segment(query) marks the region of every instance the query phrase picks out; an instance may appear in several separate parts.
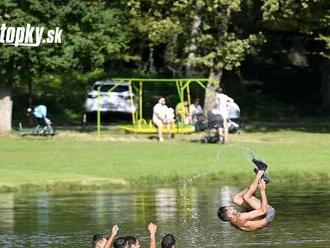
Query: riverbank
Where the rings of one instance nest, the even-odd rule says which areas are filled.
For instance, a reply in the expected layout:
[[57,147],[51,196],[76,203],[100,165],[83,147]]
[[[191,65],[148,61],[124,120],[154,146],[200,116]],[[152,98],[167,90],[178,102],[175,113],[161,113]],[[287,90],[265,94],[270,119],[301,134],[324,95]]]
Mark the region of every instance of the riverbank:
[[0,191],[35,190],[50,190],[110,189],[121,187],[144,187],[160,185],[179,185],[185,182],[192,182],[193,184],[242,185],[251,180],[252,175],[252,166],[250,162],[250,152],[269,163],[269,172],[273,185],[288,184],[307,184],[328,183],[330,179],[330,168],[328,161],[330,154],[330,134],[312,133],[293,131],[260,132],[246,133],[239,135],[231,135],[231,140],[225,145],[202,145],[191,140],[198,140],[199,135],[184,135],[160,144],[149,136],[113,134],[110,132],[104,133],[99,137],[94,133],[64,132],[52,138],[33,137],[23,138],[16,133],[0,137]]

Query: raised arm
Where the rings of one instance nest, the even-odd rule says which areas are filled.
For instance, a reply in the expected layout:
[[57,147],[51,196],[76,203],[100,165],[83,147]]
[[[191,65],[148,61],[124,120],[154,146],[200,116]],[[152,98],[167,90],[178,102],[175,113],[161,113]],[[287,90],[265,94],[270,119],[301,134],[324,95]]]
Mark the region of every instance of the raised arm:
[[104,244],[103,248],[110,248],[114,240],[116,235],[117,235],[119,229],[117,225],[114,225],[112,229],[112,232],[110,237],[107,241],[105,245]]
[[156,237],[157,225],[156,225],[152,223],[151,222],[148,226],[148,228],[150,235],[150,248],[156,248]]

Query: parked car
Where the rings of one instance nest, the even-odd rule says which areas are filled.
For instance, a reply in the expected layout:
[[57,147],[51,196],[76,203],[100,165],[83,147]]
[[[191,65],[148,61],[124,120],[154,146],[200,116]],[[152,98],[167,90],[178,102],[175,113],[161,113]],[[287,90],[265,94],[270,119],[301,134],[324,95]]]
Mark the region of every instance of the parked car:
[[[135,98],[134,93],[130,94],[129,89],[129,83],[127,82],[122,83],[114,87],[118,82],[111,80],[107,81],[99,81],[95,82],[91,88],[87,93],[87,97],[85,103],[85,111],[87,114],[98,111],[98,104],[101,112],[114,112],[125,113],[130,114],[135,112],[137,108],[135,102]],[[98,88],[100,92],[100,97],[98,100]],[[132,107],[131,100],[131,96],[133,100],[133,105]]]

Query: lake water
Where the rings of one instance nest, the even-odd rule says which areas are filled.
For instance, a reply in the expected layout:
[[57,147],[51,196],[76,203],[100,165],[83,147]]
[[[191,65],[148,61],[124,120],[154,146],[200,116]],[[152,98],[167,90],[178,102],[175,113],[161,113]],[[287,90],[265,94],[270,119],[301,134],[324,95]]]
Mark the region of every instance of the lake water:
[[25,193],[0,193],[0,248],[25,247],[90,247],[91,237],[96,233],[110,232],[112,225],[118,224],[120,228],[120,235],[136,235],[140,240],[143,247],[148,247],[148,239],[147,224],[151,221],[159,225],[158,242],[165,233],[173,233],[177,238],[178,247],[186,248],[227,247],[330,247],[330,189],[326,187],[312,188],[304,187],[274,188],[270,185],[268,191],[270,204],[274,206],[277,211],[277,218],[266,228],[257,232],[247,233],[236,230],[227,223],[222,222],[217,219],[216,212],[220,205],[228,203],[231,197],[240,188],[230,186],[218,187],[177,189],[173,188],[165,188],[134,190],[123,190],[88,192],[49,193],[45,192],[29,194]]

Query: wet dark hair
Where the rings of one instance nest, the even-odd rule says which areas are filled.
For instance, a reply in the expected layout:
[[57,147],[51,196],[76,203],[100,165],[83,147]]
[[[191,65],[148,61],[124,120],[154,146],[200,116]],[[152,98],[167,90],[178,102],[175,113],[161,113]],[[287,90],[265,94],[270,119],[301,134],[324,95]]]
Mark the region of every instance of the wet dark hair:
[[131,246],[131,245],[135,245],[137,243],[138,239],[136,237],[132,236],[126,236],[125,238],[127,242],[128,246],[128,248],[132,247]]
[[125,248],[127,244],[127,241],[125,237],[119,237],[115,239],[113,245],[114,248]]
[[218,210],[217,214],[218,218],[222,220],[223,221],[229,221],[229,218],[227,213],[228,207],[226,206],[222,206],[224,207],[220,207]]
[[176,240],[174,235],[170,234],[166,234],[162,239],[161,246],[163,248],[170,248],[176,244]]

